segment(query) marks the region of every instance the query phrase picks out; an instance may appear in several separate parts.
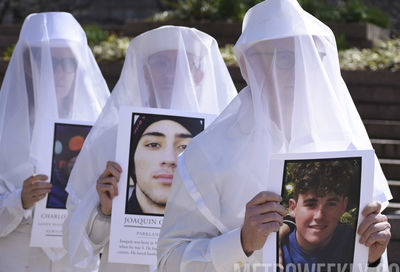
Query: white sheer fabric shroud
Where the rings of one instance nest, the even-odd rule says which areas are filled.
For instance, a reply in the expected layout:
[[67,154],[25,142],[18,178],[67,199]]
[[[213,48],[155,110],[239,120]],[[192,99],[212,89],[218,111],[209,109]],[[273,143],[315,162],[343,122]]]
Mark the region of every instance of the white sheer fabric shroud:
[[139,35],[132,40],[128,49],[120,77],[102,113],[89,134],[81,151],[71,175],[67,188],[69,195],[67,206],[71,214],[69,221],[64,226],[68,231],[75,234],[69,236],[68,244],[71,258],[71,262],[84,266],[88,265],[96,256],[85,230],[92,212],[99,203],[99,199],[95,188],[97,179],[106,167],[106,162],[115,159],[117,128],[119,120],[118,112],[121,106],[130,106],[175,109],[180,110],[213,114],[219,114],[237,93],[227,68],[219,51],[216,41],[208,35],[193,28],[170,26],[164,26]]
[[[71,14],[62,12],[31,14],[25,20],[17,43],[6,72],[0,92],[0,192],[2,200],[6,200],[8,194],[21,190],[24,180],[34,173],[40,173],[43,162],[41,148],[45,145],[49,144],[51,136],[45,129],[47,120],[59,118],[87,121],[95,121],[104,106],[109,95],[109,90],[88,45],[84,31]],[[52,260],[58,259],[59,255],[48,249],[44,249]],[[9,228],[8,231],[1,230],[1,236],[5,236],[15,228]],[[16,219],[14,227],[17,227],[21,219]],[[0,214],[7,211],[1,210]]]
[[[179,175],[201,214],[223,234],[238,227],[243,223],[246,203],[267,186],[269,169],[269,159],[273,153],[317,152],[362,149],[372,149],[369,138],[347,88],[341,76],[335,39],[331,30],[325,25],[302,9],[296,0],[268,0],[257,5],[248,11],[244,19],[242,33],[234,48],[234,53],[239,61],[242,74],[248,84],[213,123],[192,141],[178,161],[178,169]],[[184,203],[179,202],[179,195],[170,194],[158,247],[159,267],[163,265],[178,241],[173,241],[180,233],[174,233],[174,222],[168,220],[168,214],[175,211],[168,206],[184,209]],[[375,161],[374,200],[380,200],[385,208],[392,196],[387,181],[376,157]]]

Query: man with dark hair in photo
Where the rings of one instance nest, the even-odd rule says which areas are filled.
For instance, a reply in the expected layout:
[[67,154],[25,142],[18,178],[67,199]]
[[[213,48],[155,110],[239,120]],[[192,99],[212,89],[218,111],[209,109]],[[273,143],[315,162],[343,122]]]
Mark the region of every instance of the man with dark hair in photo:
[[[132,40],[128,49],[120,77],[103,112],[92,129],[77,160],[67,186],[67,190],[71,196],[67,202],[67,208],[70,214],[64,226],[67,232],[73,233],[65,243],[68,244],[72,262],[85,266],[98,260],[98,254],[102,251],[99,271],[142,271],[149,272],[155,270],[155,266],[136,264],[114,263],[108,262],[108,249],[110,233],[110,218],[112,211],[112,201],[118,194],[118,185],[122,169],[115,159],[118,125],[120,120],[118,113],[122,106],[161,108],[208,114],[219,114],[237,93],[232,80],[214,39],[207,34],[193,28],[173,26],[164,26],[143,33]],[[132,157],[136,157],[134,174],[132,167],[128,169],[130,176],[137,181],[131,195],[122,197],[130,198],[128,206],[138,208],[124,212],[139,213],[160,214],[164,213],[164,203],[171,186],[173,169],[175,169],[177,153],[182,151],[189,138],[183,139],[172,134],[195,135],[191,130],[180,122],[161,120],[147,127],[148,131],[143,131],[146,137],[137,137],[140,142]],[[160,160],[165,155],[156,155],[167,138],[177,142],[166,149],[170,151],[168,160]],[[147,161],[155,164],[139,167],[139,157],[144,158],[144,152],[153,158]],[[160,168],[161,163],[166,171],[161,175],[139,170]],[[157,125],[169,124],[169,137],[164,137],[159,134],[167,135],[167,131],[160,131],[166,127]],[[151,141],[142,145],[145,139]],[[171,135],[172,124],[175,127]],[[147,177],[139,178],[142,174]]]
[[296,220],[296,229],[283,239],[282,246],[284,263],[288,271],[293,271],[288,267],[295,265],[308,266],[309,270],[318,263],[335,264],[335,268],[344,267],[343,265],[352,263],[353,257],[355,237],[355,227],[340,222],[340,217],[346,212],[349,200],[350,190],[353,184],[360,185],[360,167],[354,159],[341,159],[337,160],[306,161],[294,163],[291,174],[286,181],[293,185],[293,194],[289,201],[289,215]]
[[126,207],[126,213],[131,214],[163,214],[165,209],[174,173],[177,166],[177,156],[184,151],[191,139],[203,130],[203,124],[200,119],[196,119],[181,117],[154,115],[139,115],[132,128],[131,148],[130,152],[129,173],[129,181],[135,185],[132,193],[128,195]]

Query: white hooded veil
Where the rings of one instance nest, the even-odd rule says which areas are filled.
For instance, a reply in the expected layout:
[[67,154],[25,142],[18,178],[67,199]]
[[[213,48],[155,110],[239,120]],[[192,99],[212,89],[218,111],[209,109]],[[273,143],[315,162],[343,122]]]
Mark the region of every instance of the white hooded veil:
[[[31,14],[25,20],[21,29],[20,36],[7,69],[0,92],[0,194],[6,194],[21,189],[24,181],[38,170],[39,172],[43,163],[41,147],[49,143],[50,136],[44,128],[47,120],[58,118],[91,121],[95,121],[102,109],[109,95],[109,90],[88,45],[84,31],[71,14],[62,12]],[[14,225],[18,226],[20,220],[15,220]],[[49,258],[54,259],[49,252]]]
[[[248,11],[244,19],[242,34],[234,48],[235,55],[239,61],[242,74],[248,84],[216,120],[204,131],[194,139],[178,160],[178,170],[186,187],[202,214],[223,233],[238,227],[243,223],[246,203],[266,187],[268,174],[269,159],[272,153],[337,151],[353,149],[372,149],[371,144],[362,122],[340,73],[337,50],[334,35],[329,28],[302,9],[296,0],[269,0],[256,5]],[[387,182],[376,158],[374,185],[374,199],[383,202],[384,208],[391,197]]]
[[70,233],[67,243],[70,251],[71,262],[83,266],[89,265],[98,256],[93,256],[93,250],[88,239],[85,229],[92,211],[99,203],[99,198],[96,191],[96,181],[105,168],[107,160],[115,160],[117,130],[120,107],[125,105],[140,107],[167,108],[195,112],[214,114],[219,114],[237,93],[226,66],[219,51],[216,41],[208,35],[193,28],[170,26],[164,26],[139,35],[132,40],[128,49],[121,75],[102,113],[87,138],[78,158],[69,180],[67,188],[70,197],[67,202],[67,207],[70,212],[70,217],[64,226],[65,230]]

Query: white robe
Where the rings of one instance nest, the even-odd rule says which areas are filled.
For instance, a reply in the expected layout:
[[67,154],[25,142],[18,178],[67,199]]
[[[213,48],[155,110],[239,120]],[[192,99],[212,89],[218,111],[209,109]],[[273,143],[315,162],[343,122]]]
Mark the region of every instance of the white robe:
[[[109,90],[97,64],[88,46],[84,30],[71,14],[63,12],[30,14],[25,20],[0,90],[0,271],[38,271],[43,272],[52,271],[94,271],[97,263],[83,270],[74,267],[70,264],[66,250],[60,249],[29,247],[34,210],[24,210],[21,201],[21,194],[24,181],[33,175],[40,173],[47,161],[42,148],[49,145],[50,134],[46,130],[47,121],[51,119],[71,119],[83,121],[95,121],[109,96]],[[53,64],[56,59],[63,60],[61,66]],[[64,81],[58,77],[68,78]]]
[[110,224],[111,226],[110,217],[102,215],[96,207],[92,212],[91,216],[86,229],[86,234],[88,237],[95,255],[100,253],[103,249],[100,262],[99,272],[126,272],[130,271],[141,272],[151,272],[156,271],[157,268],[146,265],[127,264],[117,263],[112,263],[108,262],[109,250]]
[[[269,172],[268,166],[272,155],[278,153],[318,152],[373,149],[367,133],[340,73],[335,39],[332,31],[325,25],[304,11],[296,0],[267,0],[258,4],[247,12],[243,22],[242,34],[233,49],[248,87],[242,90],[211,125],[193,139],[178,160],[178,170],[174,178],[158,243],[158,272],[180,271],[184,272],[211,271],[232,272],[241,262],[245,271],[255,271],[251,265],[262,263],[260,250],[246,259],[241,246],[240,230],[244,220],[246,204],[256,195],[267,188]],[[391,197],[390,190],[377,159],[375,159],[374,195],[372,199],[381,201],[385,208]],[[382,255],[382,263],[386,263],[386,256]]]
[[[241,223],[238,222],[237,226],[228,232],[221,234],[217,228],[205,218],[186,189],[179,172],[177,171],[174,177],[173,184],[169,198],[174,200],[168,202],[158,245],[158,272],[205,272],[218,271],[216,272],[245,271],[252,272],[261,271],[262,263],[262,250],[257,250],[249,257],[246,256],[242,248],[240,236],[241,228]],[[383,271],[379,266],[375,268],[370,268],[365,272]],[[385,254],[382,258],[383,262],[387,259]]]
[[41,248],[33,247],[29,247],[32,224],[32,217],[34,209],[23,210],[21,198],[21,189],[11,192],[1,192],[0,197],[0,272],[9,272],[13,271],[20,272],[24,271],[31,272],[63,272],[86,271],[98,271],[92,268],[80,269],[73,266],[69,263],[67,254],[60,260],[52,262]]
[[[99,197],[96,190],[96,181],[105,169],[106,162],[115,160],[117,129],[119,121],[119,109],[124,106],[163,108],[210,114],[219,114],[237,93],[226,66],[218,49],[216,41],[210,36],[198,30],[184,27],[168,26],[163,26],[135,37],[129,46],[120,78],[100,116],[88,136],[73,169],[66,189],[70,195],[66,205],[70,215],[64,224],[64,231],[70,233],[69,237],[65,236],[64,243],[68,248],[72,263],[84,266],[89,265],[104,246],[104,250],[100,266],[100,271],[148,271],[143,265],[118,264],[108,263],[108,253],[109,225],[96,221],[96,207],[99,203]],[[175,70],[172,84],[170,84],[171,75],[164,77],[151,69],[149,59],[156,57],[161,52],[178,52],[170,61],[159,60],[166,63],[158,67],[176,67],[169,72]],[[96,235],[99,230],[100,234]]]

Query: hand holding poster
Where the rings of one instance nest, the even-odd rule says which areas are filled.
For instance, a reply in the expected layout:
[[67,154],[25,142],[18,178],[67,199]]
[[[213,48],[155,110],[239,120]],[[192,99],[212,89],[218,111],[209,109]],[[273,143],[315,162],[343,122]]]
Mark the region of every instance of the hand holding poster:
[[203,114],[187,113],[172,110],[123,108],[120,112],[120,120],[117,139],[117,148],[116,161],[123,167],[118,187],[119,194],[113,201],[111,225],[109,262],[143,264],[156,265],[156,250],[158,237],[163,220],[163,216],[173,178],[177,165],[177,156],[184,151],[190,140],[202,131],[206,125],[210,123],[212,116]]
[[66,203],[68,194],[65,190],[72,168],[92,125],[86,122],[81,122],[61,120],[49,122],[49,133],[52,133],[52,142],[47,147],[43,147],[43,151],[47,157],[45,169],[40,169],[42,173],[50,177],[50,182],[52,185],[51,192],[43,199],[36,204],[31,237],[31,246],[38,247],[43,247],[62,248],[62,225],[67,216]]
[[[368,248],[358,242],[360,238],[356,231],[362,219],[361,210],[372,200],[374,151],[345,151],[341,152],[299,154],[284,154],[275,156],[270,165],[270,179],[275,180],[277,184],[271,189],[282,195],[282,205],[286,208],[287,212],[284,223],[275,237],[271,236],[264,247],[264,263],[278,263],[284,267],[284,271],[362,271],[366,267],[368,256]],[[276,256],[274,261],[271,256]]]

